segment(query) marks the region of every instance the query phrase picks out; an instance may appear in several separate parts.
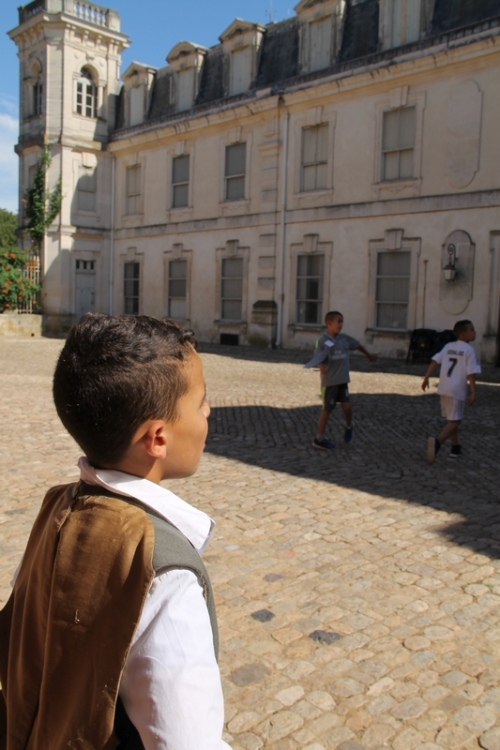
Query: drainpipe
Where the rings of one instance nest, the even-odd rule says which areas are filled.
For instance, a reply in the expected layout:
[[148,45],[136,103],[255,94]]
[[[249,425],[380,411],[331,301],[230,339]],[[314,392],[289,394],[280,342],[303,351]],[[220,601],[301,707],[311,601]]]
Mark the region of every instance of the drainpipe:
[[111,208],[110,212],[111,224],[109,250],[109,315],[113,314],[114,281],[114,242],[115,220],[115,179],[116,159],[114,153],[111,152],[111,157],[112,161],[111,168]]
[[285,266],[286,238],[286,202],[287,180],[288,152],[289,114],[287,110],[284,121],[283,146],[282,180],[281,189],[281,203],[280,222],[281,242],[280,253],[279,276],[278,313],[276,347],[282,347],[282,334],[284,314],[285,298],[284,276]]
[[428,260],[425,258],[423,262],[424,266],[423,292],[422,303],[422,328],[425,328],[425,322],[426,302],[427,280],[427,268]]

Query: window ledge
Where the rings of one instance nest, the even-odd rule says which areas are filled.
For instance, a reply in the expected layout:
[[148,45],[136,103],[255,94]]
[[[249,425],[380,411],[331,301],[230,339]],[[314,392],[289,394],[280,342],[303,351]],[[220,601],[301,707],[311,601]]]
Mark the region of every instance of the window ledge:
[[422,179],[419,177],[409,179],[389,181],[382,181],[372,185],[373,192],[376,198],[377,199],[394,196],[403,193],[400,197],[415,196],[419,196],[421,191]]
[[226,331],[236,331],[245,332],[247,328],[247,321],[234,321],[218,319],[213,320],[215,326]]
[[172,208],[167,211],[167,221],[174,223],[180,221],[187,220],[191,218],[193,214],[193,206],[182,207]]
[[224,201],[220,203],[222,215],[233,215],[248,212],[250,207],[250,199],[242,199],[238,200]]
[[296,323],[287,325],[288,330],[294,332],[309,332],[318,333],[324,331],[324,324],[294,324]]
[[333,202],[334,191],[333,188],[328,188],[319,190],[295,192],[293,195],[293,201],[296,207],[303,208],[315,207],[318,205],[322,205],[329,204]]
[[392,329],[372,328],[368,328],[364,330],[369,344],[374,340],[380,338],[388,338],[407,341],[411,335],[411,331],[408,329],[397,329],[399,330]]

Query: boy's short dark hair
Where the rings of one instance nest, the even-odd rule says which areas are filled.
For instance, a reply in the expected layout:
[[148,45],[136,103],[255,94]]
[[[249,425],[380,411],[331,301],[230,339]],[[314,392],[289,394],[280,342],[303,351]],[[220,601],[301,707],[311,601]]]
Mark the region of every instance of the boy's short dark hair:
[[326,313],[325,318],[324,320],[325,324],[329,322],[334,320],[337,317],[342,317],[343,319],[343,315],[341,312],[337,311],[330,311]]
[[188,376],[183,366],[196,349],[196,340],[192,331],[182,331],[174,322],[146,316],[113,316],[91,313],[85,315],[70,331],[57,363],[53,381],[53,396],[58,415],[65,427],[85,453],[92,465],[113,467],[120,461],[130,444],[134,434],[141,424],[150,419],[176,420],[177,414],[177,402],[189,389]]
[[462,334],[468,330],[469,326],[473,326],[473,323],[469,320],[460,320],[455,323],[453,330],[454,335],[458,338]]

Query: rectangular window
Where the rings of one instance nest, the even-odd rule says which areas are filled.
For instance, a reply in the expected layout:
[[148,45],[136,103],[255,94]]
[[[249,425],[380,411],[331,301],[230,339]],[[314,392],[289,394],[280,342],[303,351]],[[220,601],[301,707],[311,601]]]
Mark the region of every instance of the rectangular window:
[[93,212],[95,211],[96,196],[96,170],[84,167],[80,169],[80,174],[77,185],[77,210]]
[[221,279],[221,319],[226,320],[240,321],[242,317],[243,277],[243,258],[227,258],[222,260]]
[[186,70],[179,71],[177,75],[177,111],[182,111],[190,109],[193,105],[193,101],[195,74],[194,68],[191,67]]
[[141,213],[141,165],[135,165],[126,168],[126,214],[136,214]]
[[420,22],[421,0],[392,0],[392,4],[391,46],[395,47],[418,40],[420,33]]
[[168,317],[173,319],[182,320],[186,318],[187,271],[187,260],[174,260],[169,262],[168,295]]
[[324,267],[324,255],[299,255],[297,269],[297,323],[308,324],[318,324],[322,322],[323,271]]
[[189,203],[189,180],[190,158],[189,154],[175,157],[172,162],[172,208],[188,207]]
[[377,261],[376,294],[376,327],[386,329],[407,330],[407,314],[409,298],[411,251],[384,252],[378,252]]
[[226,146],[225,161],[225,200],[239,200],[245,198],[245,183],[246,161],[246,142]]
[[93,118],[97,117],[97,103],[95,87],[92,82],[86,83],[82,81],[78,81],[76,85],[76,110],[77,114]]
[[330,16],[319,21],[309,23],[309,31],[310,53],[309,58],[310,62],[309,69],[310,72],[323,69],[330,66],[331,60],[331,49],[333,32],[332,17]]
[[384,112],[383,118],[382,167],[382,180],[386,181],[402,179],[411,179],[414,175],[414,153],[416,130],[416,106],[410,106]]
[[33,86],[33,104],[32,109],[34,117],[35,116],[41,115],[43,111],[43,84],[40,80]]
[[251,78],[252,48],[249,46],[235,51],[231,53],[230,64],[230,95],[236,95],[245,92],[251,87]]
[[301,188],[302,192],[324,189],[327,187],[328,132],[328,124],[323,124],[316,126],[303,128],[302,133],[302,155]]
[[133,261],[124,263],[124,314],[133,315],[139,314],[139,282],[140,266],[139,262]]

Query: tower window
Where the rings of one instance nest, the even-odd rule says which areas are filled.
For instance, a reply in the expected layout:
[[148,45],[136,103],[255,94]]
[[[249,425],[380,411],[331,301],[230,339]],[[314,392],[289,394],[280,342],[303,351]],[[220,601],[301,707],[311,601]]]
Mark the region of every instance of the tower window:
[[97,118],[97,89],[89,69],[83,68],[76,82],[76,113],[83,116],[93,118]]

